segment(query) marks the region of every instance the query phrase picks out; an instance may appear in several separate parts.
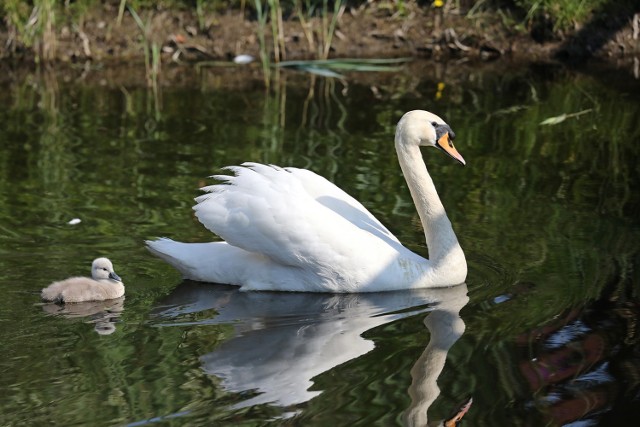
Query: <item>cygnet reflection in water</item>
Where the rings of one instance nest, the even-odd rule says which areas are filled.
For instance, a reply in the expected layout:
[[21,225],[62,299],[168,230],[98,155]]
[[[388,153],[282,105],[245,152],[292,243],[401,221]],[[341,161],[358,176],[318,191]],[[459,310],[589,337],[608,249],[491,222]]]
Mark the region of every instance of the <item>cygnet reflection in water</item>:
[[43,311],[49,314],[60,316],[70,319],[81,319],[84,323],[93,324],[96,332],[101,335],[109,335],[116,331],[116,325],[124,309],[124,297],[103,301],[92,301],[61,305],[54,303],[46,303],[42,305]]

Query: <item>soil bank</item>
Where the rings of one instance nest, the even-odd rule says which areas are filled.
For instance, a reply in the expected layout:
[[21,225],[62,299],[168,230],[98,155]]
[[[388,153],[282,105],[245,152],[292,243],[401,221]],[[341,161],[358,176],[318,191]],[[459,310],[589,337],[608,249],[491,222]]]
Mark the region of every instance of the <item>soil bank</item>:
[[[501,58],[530,62],[578,62],[594,58],[613,64],[622,64],[637,68],[640,55],[640,12],[610,17],[605,26],[597,20],[565,35],[545,32],[544,23],[529,29],[515,30],[506,26],[500,14],[486,12],[469,18],[466,11],[420,6],[414,2],[407,2],[402,13],[381,7],[374,2],[342,10],[329,44],[325,39],[327,24],[316,18],[302,22],[293,14],[282,21],[280,60],[313,59],[325,55],[330,58],[378,58],[401,57],[426,58],[445,61],[453,59],[488,62]],[[147,28],[141,28],[127,10],[119,24],[117,5],[107,2],[98,5],[84,17],[80,25],[58,25],[47,41],[30,48],[22,46],[10,29],[0,27],[0,57],[13,63],[33,63],[38,52],[40,57],[49,56],[51,63],[98,63],[103,65],[144,62],[145,46],[157,46],[162,64],[213,61],[230,61],[238,55],[250,55],[258,59],[260,54],[260,22],[247,11],[229,10],[198,17],[190,10],[155,10],[138,11]],[[265,44],[273,57],[274,46],[269,25],[266,32]]]

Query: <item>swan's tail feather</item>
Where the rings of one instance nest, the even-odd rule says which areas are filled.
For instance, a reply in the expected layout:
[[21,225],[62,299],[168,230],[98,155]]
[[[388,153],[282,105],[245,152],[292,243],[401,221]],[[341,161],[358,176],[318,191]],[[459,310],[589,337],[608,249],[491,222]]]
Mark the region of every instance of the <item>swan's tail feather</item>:
[[[196,280],[198,266],[206,261],[199,256],[195,256],[193,244],[177,242],[167,238],[162,238],[155,240],[147,240],[146,243],[148,250],[171,265],[179,271],[185,279],[192,279]],[[209,255],[215,256],[214,253]]]
[[191,269],[187,260],[181,259],[175,251],[174,241],[167,238],[161,238],[156,240],[146,240],[145,243],[147,248],[150,252],[163,260],[178,270],[187,279]]
[[238,285],[242,284],[241,276],[244,269],[240,266],[246,262],[250,254],[243,250],[229,245],[225,242],[193,243],[177,242],[167,238],[145,241],[148,250],[174,267],[187,279],[199,281]]

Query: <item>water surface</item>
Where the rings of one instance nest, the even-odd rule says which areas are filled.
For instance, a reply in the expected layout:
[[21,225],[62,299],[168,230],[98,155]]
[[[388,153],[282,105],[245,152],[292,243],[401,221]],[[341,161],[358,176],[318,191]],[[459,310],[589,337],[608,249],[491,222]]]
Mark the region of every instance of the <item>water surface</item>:
[[[428,72],[350,77],[344,82],[289,73],[267,93],[257,81],[243,82],[221,70],[204,70],[193,80],[163,85],[157,94],[133,82],[111,80],[107,72],[79,81],[46,70],[17,76],[0,90],[0,270],[0,337],[4,348],[0,366],[0,422],[4,425],[147,425],[420,425],[445,419],[470,396],[474,402],[462,425],[608,425],[628,413],[639,389],[638,303],[640,260],[639,194],[640,84],[623,72],[606,74],[538,67],[466,70],[462,75],[447,67],[426,65]],[[178,273],[145,250],[143,240],[163,236],[194,243],[214,239],[192,215],[193,199],[221,166],[255,161],[309,168],[333,181],[363,203],[408,247],[427,256],[424,236],[396,160],[392,141],[395,123],[406,110],[424,108],[443,116],[456,132],[456,145],[469,164],[464,168],[434,150],[423,150],[426,161],[470,264],[466,285],[446,290],[346,296],[265,293],[243,294],[230,287],[182,282]],[[128,288],[124,301],[63,307],[39,304],[39,290],[51,281],[88,272],[92,258],[108,255]],[[554,125],[539,125],[546,119],[567,114]]]

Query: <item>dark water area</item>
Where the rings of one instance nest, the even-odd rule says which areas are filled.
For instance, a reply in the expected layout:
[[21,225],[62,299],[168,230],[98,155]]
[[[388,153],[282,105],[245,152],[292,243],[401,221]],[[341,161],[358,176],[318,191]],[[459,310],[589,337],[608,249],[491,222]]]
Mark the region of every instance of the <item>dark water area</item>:
[[[202,69],[193,79],[163,84],[155,91],[125,79],[110,80],[108,72],[82,80],[45,70],[23,73],[0,86],[0,290],[4,296],[0,301],[0,425],[358,425],[429,425],[448,418],[470,397],[474,400],[461,426],[584,426],[609,425],[628,419],[640,397],[640,82],[624,72],[538,66],[480,69],[426,65],[429,73],[403,72],[348,76],[344,81],[286,73],[265,92],[261,82],[228,70]],[[443,116],[456,133],[456,146],[468,162],[465,168],[435,150],[423,149],[424,158],[470,265],[466,284],[448,289],[352,295],[240,293],[233,287],[182,281],[180,274],[145,250],[144,240],[163,236],[192,243],[216,239],[192,215],[193,199],[221,167],[250,161],[308,168],[324,176],[358,199],[409,248],[427,257],[424,235],[396,159],[392,135],[402,113],[419,107]],[[127,287],[124,299],[107,302],[61,306],[40,303],[39,290],[55,279],[89,274],[91,259],[108,255]]]

